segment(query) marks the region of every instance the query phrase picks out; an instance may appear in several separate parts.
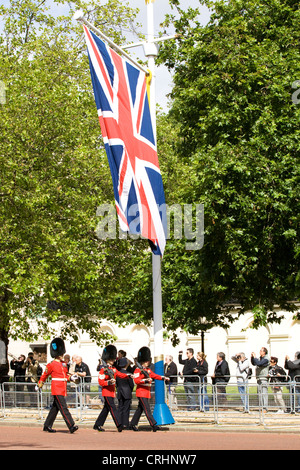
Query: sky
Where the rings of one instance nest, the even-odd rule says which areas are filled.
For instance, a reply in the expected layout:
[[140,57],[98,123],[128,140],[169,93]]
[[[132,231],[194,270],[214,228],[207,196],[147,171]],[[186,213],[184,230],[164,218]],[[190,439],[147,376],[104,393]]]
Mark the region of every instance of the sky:
[[[168,108],[168,95],[172,89],[172,76],[165,66],[159,66],[156,71],[156,102],[162,107],[165,112]],[[172,10],[168,0],[156,0],[154,3],[154,12],[155,36],[158,36],[161,31],[159,25],[164,19],[167,13],[175,14],[175,10]],[[142,26],[141,31],[147,36],[147,8],[144,0],[127,0],[129,4],[132,8],[139,8],[140,10],[137,20]],[[181,0],[181,8],[187,9],[189,7],[199,7],[199,0]],[[200,5],[201,14],[200,19],[201,24],[206,24],[209,20],[209,11],[207,8]],[[137,48],[128,50],[131,55],[134,50],[134,56],[141,59],[145,59],[142,46]]]

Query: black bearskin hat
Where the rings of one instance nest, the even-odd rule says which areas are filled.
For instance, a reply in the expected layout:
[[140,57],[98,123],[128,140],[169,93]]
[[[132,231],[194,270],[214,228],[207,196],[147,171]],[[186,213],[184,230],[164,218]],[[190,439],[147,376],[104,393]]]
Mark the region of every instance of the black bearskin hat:
[[66,351],[64,341],[60,338],[56,338],[51,342],[50,347],[50,354],[52,358],[56,358],[56,357],[64,355]]
[[139,360],[137,361],[142,363],[150,361],[151,363],[151,352],[149,348],[147,347],[141,347],[138,353],[138,357],[136,358]]
[[105,347],[102,354],[102,358],[106,363],[108,360],[113,361],[111,360],[115,361],[117,357],[117,348],[113,345],[109,345]]

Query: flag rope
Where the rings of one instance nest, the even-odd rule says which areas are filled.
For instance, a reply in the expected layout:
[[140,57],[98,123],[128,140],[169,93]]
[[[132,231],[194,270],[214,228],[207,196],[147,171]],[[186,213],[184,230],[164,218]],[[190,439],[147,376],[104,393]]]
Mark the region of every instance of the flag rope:
[[149,104],[149,108],[150,106],[150,98],[151,86],[152,76],[152,72],[149,68],[148,70],[148,75],[146,77],[147,93]]

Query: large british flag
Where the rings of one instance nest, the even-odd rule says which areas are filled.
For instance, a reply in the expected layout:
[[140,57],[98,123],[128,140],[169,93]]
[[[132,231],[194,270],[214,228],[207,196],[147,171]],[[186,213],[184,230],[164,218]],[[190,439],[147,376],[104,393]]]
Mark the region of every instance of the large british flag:
[[149,240],[153,253],[163,256],[166,241],[165,229],[166,217],[166,209],[163,185],[157,156],[156,143],[153,131],[147,91],[146,75],[123,58],[101,40],[84,25],[90,65],[91,74],[96,104],[103,138],[112,176],[116,207],[120,224],[122,230],[134,234],[138,234]]

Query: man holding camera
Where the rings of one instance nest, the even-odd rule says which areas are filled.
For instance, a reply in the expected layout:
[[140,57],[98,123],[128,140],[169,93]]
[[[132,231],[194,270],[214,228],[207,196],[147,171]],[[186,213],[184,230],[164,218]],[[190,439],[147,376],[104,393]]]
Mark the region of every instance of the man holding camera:
[[22,368],[25,362],[25,358],[26,359],[24,355],[21,355],[17,358],[13,358],[13,359],[10,363],[10,368],[15,371],[14,372],[14,381],[17,385],[16,386],[16,396],[17,402],[23,404],[24,400],[24,385],[22,385],[25,381],[25,375],[26,371]]
[[271,355],[269,370],[270,384],[272,384],[272,389],[275,403],[278,407],[277,413],[282,413],[286,412],[286,408],[282,393],[282,384],[288,380],[286,373],[283,368],[278,365],[278,358]]
[[258,392],[261,391],[262,403],[263,411],[267,413],[268,405],[268,379],[270,360],[268,356],[268,352],[267,348],[263,347],[260,350],[260,359],[256,358],[256,356],[254,352],[251,353],[251,361],[252,365],[256,366],[256,376],[258,387]]
[[38,382],[38,376],[39,362],[35,359],[34,358],[34,353],[30,351],[26,360],[22,366],[22,368],[26,370],[26,379],[27,389],[30,394],[30,406],[34,407],[37,406],[37,396],[35,392],[35,386]]
[[244,413],[249,413],[248,389],[248,377],[250,369],[250,364],[248,360],[243,352],[237,354],[230,359],[237,363],[236,374],[238,389],[243,405],[244,409]]
[[183,369],[182,374],[184,378],[184,389],[186,394],[187,400],[187,411],[195,411],[197,406],[196,401],[196,397],[198,396],[198,392],[197,383],[199,384],[199,377],[195,374],[194,370],[197,366],[197,362],[194,356],[194,350],[191,348],[187,348],[187,359],[182,360],[183,351],[179,351],[179,356],[178,360],[180,364],[184,365]]

